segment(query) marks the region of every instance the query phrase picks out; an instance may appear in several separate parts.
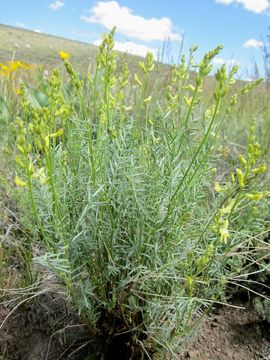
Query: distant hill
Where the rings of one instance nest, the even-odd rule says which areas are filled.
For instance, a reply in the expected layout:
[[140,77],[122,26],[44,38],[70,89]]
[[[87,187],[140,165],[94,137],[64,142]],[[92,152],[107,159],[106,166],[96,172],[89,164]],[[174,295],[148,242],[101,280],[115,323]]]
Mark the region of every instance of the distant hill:
[[10,60],[13,58],[31,63],[42,63],[48,66],[54,66],[60,62],[58,55],[58,51],[63,50],[71,54],[72,62],[84,68],[88,66],[91,58],[94,58],[97,52],[97,46],[77,41],[75,41],[59,37],[13,27],[0,24],[0,61]]
[[[95,62],[95,58],[98,50],[97,46],[78,41],[73,40],[28,30],[0,24],[0,62],[9,61],[12,59],[24,61],[29,63],[44,64],[48,70],[62,63],[57,53],[62,49],[71,54],[70,61],[74,66],[76,70],[83,74],[85,74],[90,67],[94,68]],[[120,52],[119,53],[119,64],[121,64],[121,59],[128,63],[130,71],[135,73],[138,69],[138,62],[142,60],[141,57]],[[154,74],[158,77],[161,82],[165,80],[172,68],[170,65],[159,62],[156,64]]]
[[[5,61],[9,61],[14,58],[14,59],[37,64],[45,64],[49,69],[61,63],[58,53],[61,49],[71,54],[70,60],[77,70],[85,72],[91,65],[94,66],[96,56],[98,49],[98,47],[94,45],[82,42],[37,32],[0,24],[0,62]],[[137,68],[138,61],[142,60],[139,56],[129,55],[130,54],[119,53],[119,58],[124,59],[129,65],[131,69]],[[170,66],[161,63],[162,72],[166,69],[167,71]]]

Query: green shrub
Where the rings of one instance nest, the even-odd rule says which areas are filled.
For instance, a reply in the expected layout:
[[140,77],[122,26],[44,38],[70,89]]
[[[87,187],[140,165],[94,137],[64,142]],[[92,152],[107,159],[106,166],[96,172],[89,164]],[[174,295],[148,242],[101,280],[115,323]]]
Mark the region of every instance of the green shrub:
[[[230,261],[238,258],[237,251],[246,246],[240,226],[239,218],[248,212],[250,203],[259,203],[270,194],[257,190],[258,180],[267,168],[261,162],[261,150],[255,138],[255,125],[251,124],[247,149],[226,172],[215,160],[221,130],[237,100],[260,81],[252,82],[232,96],[225,110],[220,106],[234,80],[237,66],[227,73],[224,65],[216,73],[216,85],[210,107],[205,109],[201,93],[204,80],[212,69],[211,60],[220,52],[221,46],[207,53],[199,64],[194,64],[191,49],[191,59],[187,64],[184,58],[179,66],[174,69],[172,83],[165,89],[162,100],[151,97],[150,77],[155,65],[153,56],[149,53],[144,62],[139,63],[139,72],[132,78],[125,63],[119,73],[116,68],[117,55],[113,50],[113,30],[104,40],[99,50],[94,74],[89,74],[86,81],[78,77],[68,60],[63,60],[71,81],[64,85],[56,69],[48,81],[44,105],[29,100],[26,85],[21,87],[20,115],[13,124],[16,137],[15,160],[18,166],[16,184],[28,193],[45,253],[34,260],[48,268],[65,284],[67,291],[80,314],[103,342],[104,357],[116,349],[127,352],[127,357],[151,358],[155,352],[168,352],[175,357],[175,349],[189,338],[197,321],[220,297],[227,282],[231,278]],[[189,84],[189,70],[194,67],[197,71],[194,82]]]

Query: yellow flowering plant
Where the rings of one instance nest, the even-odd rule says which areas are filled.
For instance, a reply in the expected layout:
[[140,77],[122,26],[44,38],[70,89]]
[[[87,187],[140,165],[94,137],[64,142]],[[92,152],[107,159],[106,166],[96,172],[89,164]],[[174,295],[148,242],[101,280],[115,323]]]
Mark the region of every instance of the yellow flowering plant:
[[16,72],[20,70],[20,69],[27,70],[31,70],[33,67],[33,65],[17,60],[15,61],[9,61],[4,63],[0,63],[0,77],[1,75],[7,78],[10,78],[15,76]]
[[[258,187],[259,179],[265,175],[267,168],[261,158],[261,150],[255,138],[255,124],[251,126],[247,151],[224,170],[216,157],[222,127],[239,99],[260,81],[256,81],[228,98],[226,107],[222,105],[233,85],[237,66],[228,71],[224,65],[217,71],[210,105],[204,106],[203,84],[212,70],[212,61],[222,47],[209,51],[197,65],[193,59],[194,47],[190,50],[190,58],[186,64],[185,58],[172,72],[171,82],[163,89],[163,97],[157,99],[152,92],[151,83],[156,67],[154,56],[148,53],[144,61],[139,61],[138,70],[132,71],[124,64],[118,66],[118,54],[113,50],[115,28],[111,33],[104,36],[97,55],[93,73],[89,73],[85,79],[77,75],[65,52],[59,52],[70,80],[65,84],[56,69],[46,82],[47,103],[36,105],[30,102],[24,87],[21,87],[19,117],[13,122],[16,141],[14,156],[16,167],[15,183],[23,192],[28,191],[44,251],[34,260],[52,272],[65,287],[68,295],[85,323],[90,325],[102,346],[101,352],[104,356],[110,352],[112,344],[117,347],[122,341],[129,356],[137,353],[139,358],[152,358],[158,353],[176,357],[177,350],[190,336],[197,322],[196,314],[204,314],[224,293],[224,287],[230,275],[227,265],[236,260],[230,251],[243,243],[238,215],[248,213],[248,204],[259,204],[270,195]],[[124,349],[119,345],[118,354]],[[193,79],[189,73],[195,70]]]
[[60,58],[60,59],[64,61],[69,59],[70,58],[70,54],[69,53],[64,51],[65,50],[61,50],[61,52],[60,50],[58,54]]

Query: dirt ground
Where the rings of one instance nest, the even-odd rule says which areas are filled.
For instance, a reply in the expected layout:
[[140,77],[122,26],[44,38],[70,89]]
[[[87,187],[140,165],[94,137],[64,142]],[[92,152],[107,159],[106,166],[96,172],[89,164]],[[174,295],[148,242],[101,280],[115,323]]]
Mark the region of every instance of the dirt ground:
[[[51,294],[43,294],[34,302],[24,304],[12,314],[0,330],[0,360],[91,360],[94,353],[88,328],[81,324],[69,305],[65,302],[64,298],[58,297]],[[242,303],[243,309],[239,309],[226,306],[215,309],[204,321],[199,335],[190,342],[184,354],[178,356],[178,360],[270,360],[270,324],[260,319],[254,312],[250,305]],[[0,310],[0,325],[9,313],[3,306]],[[119,358],[117,360],[130,360]]]
[[199,335],[188,345],[188,349],[183,355],[179,357],[179,360],[184,360],[188,359],[193,360],[270,360],[270,324],[260,319],[254,312],[250,305],[247,303],[242,305],[244,309],[238,309],[230,307],[222,307],[210,315],[204,322]]
[[70,360],[85,359],[89,352],[89,346],[90,342],[89,335],[89,331],[85,325],[80,323],[70,304],[66,300],[64,296],[55,295],[52,293],[45,293],[33,301],[24,303],[12,314],[5,308],[0,308],[0,325],[9,316],[3,327],[0,330],[0,360]]

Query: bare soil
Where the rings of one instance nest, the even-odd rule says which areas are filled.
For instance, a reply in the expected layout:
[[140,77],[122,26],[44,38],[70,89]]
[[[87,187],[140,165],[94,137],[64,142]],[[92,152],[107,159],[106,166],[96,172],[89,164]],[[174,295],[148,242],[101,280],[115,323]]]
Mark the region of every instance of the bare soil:
[[210,315],[203,323],[201,329],[200,334],[189,343],[187,350],[183,355],[179,357],[179,360],[191,359],[192,360],[270,360],[270,324],[260,318],[254,311],[250,303],[242,304],[243,309],[239,309],[226,306],[220,308]]
[[46,293],[28,303],[24,303],[10,315],[12,309],[0,308],[0,325],[9,316],[3,327],[0,330],[0,360],[57,360],[70,359],[74,360],[81,359],[85,359],[94,349],[89,336],[90,331],[86,325],[82,324],[65,298],[53,293]]
[[[92,340],[91,329],[80,322],[78,318],[65,298],[51,293],[46,293],[41,295],[33,301],[23,304],[14,311],[0,330],[0,360],[89,360],[94,359],[95,354],[99,353],[96,342]],[[270,360],[270,324],[259,318],[249,303],[242,304],[242,309],[235,308],[227,306],[214,309],[211,315],[206,318],[202,324],[200,334],[191,341],[184,353],[178,356],[179,360],[259,360]],[[0,325],[9,314],[10,309],[0,307]],[[118,352],[118,356],[112,354],[111,359],[128,360],[132,358],[125,355],[121,356]]]

